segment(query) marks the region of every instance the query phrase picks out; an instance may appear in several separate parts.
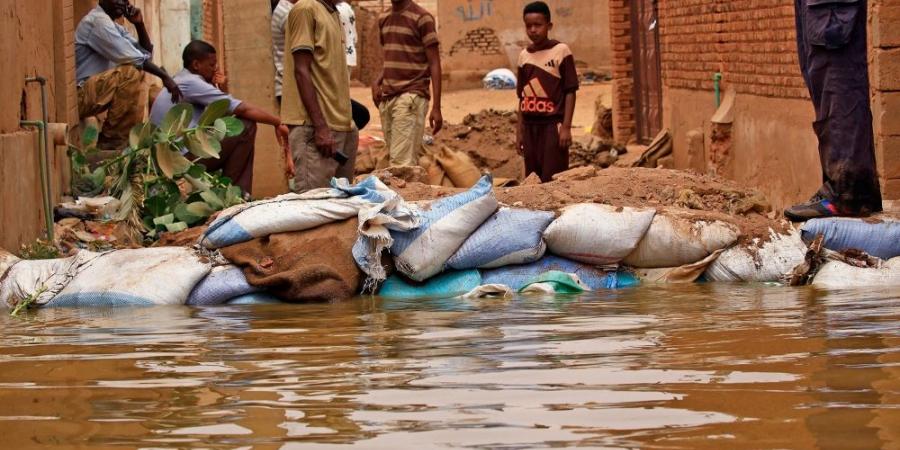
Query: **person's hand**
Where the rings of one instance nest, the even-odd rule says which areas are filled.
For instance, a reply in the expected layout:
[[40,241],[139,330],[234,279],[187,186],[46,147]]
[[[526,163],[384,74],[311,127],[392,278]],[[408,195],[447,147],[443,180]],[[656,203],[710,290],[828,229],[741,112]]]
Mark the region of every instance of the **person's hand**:
[[314,141],[317,149],[325,158],[332,158],[335,153],[335,147],[336,143],[332,132],[327,125],[322,126],[316,126],[315,129]]
[[559,149],[567,149],[572,145],[572,140],[571,127],[563,125],[560,125],[559,132]]
[[135,25],[142,24],[144,21],[143,17],[142,12],[139,8],[129,5],[126,10],[126,19],[131,23]]
[[431,112],[429,118],[429,122],[432,129],[432,134],[437,135],[443,127],[443,119],[441,109],[438,107],[434,107]]
[[223,72],[217,71],[213,77],[213,84],[223,92],[228,92],[228,82],[227,78]]
[[163,81],[164,86],[171,95],[172,103],[176,104],[180,102],[183,96],[176,82],[170,77],[166,77]]
[[289,136],[290,130],[286,125],[281,124],[276,127],[275,126],[276,138],[283,151],[285,160],[285,172],[290,179],[295,175],[295,167],[292,152],[289,143]]
[[372,98],[374,103],[376,107],[379,106],[379,105],[383,98],[383,93],[380,84],[373,84],[372,89]]

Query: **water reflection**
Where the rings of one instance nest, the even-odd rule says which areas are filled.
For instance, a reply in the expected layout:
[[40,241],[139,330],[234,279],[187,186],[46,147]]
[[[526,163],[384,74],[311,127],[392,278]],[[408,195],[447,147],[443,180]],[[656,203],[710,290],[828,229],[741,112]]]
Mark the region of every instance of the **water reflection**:
[[327,305],[106,310],[46,310],[18,319],[3,317],[0,353],[0,426],[5,448],[52,446],[185,448],[430,447],[520,448],[558,446],[682,448],[900,448],[900,296],[884,291],[827,292],[771,286],[696,285],[679,287],[652,287],[575,297],[486,300],[383,301],[369,298]]

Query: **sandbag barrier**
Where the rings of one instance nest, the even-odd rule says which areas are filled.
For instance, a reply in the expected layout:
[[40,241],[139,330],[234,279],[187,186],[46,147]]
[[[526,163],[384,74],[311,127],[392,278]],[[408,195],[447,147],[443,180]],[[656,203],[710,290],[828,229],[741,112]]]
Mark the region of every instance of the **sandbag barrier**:
[[468,191],[434,201],[409,204],[374,176],[352,186],[345,180],[333,180],[332,187],[250,203],[224,211],[210,226],[195,247],[148,248],[97,253],[83,250],[72,257],[52,260],[22,260],[0,249],[0,304],[8,307],[193,305],[260,304],[288,301],[328,301],[361,293],[376,294],[388,299],[444,298],[507,298],[514,293],[559,295],[636,286],[643,282],[681,283],[706,282],[782,282],[810,262],[809,242],[814,238],[830,251],[864,255],[865,265],[844,257],[821,260],[809,277],[813,286],[828,288],[900,286],[900,222],[883,220],[817,219],[788,234],[771,233],[769,240],[738,244],[739,229],[722,221],[698,219],[686,210],[614,207],[595,203],[568,206],[558,214],[505,207],[494,198],[492,177],[483,175]]

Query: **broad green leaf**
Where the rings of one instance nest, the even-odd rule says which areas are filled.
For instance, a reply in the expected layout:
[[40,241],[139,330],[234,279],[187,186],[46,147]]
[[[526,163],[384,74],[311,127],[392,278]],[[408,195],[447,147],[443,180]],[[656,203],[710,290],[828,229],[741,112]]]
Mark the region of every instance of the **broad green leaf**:
[[221,151],[221,147],[218,141],[213,138],[210,138],[207,133],[201,130],[198,130],[194,133],[192,133],[186,137],[186,143],[190,152],[200,158],[213,158],[218,159]]
[[174,222],[176,223],[167,224],[165,225],[168,232],[180,232],[185,230],[189,227],[188,226],[185,222]]
[[233,137],[241,134],[244,130],[244,126],[243,122],[239,119],[233,116],[221,118],[225,122],[226,128],[226,137]]
[[214,132],[214,137],[219,141],[225,139],[228,131],[226,122],[222,119],[217,119],[214,124],[210,131]]
[[224,208],[224,202],[215,192],[211,191],[205,191],[200,193],[200,197],[213,209],[220,210]]
[[190,213],[202,218],[206,218],[215,213],[215,209],[211,207],[211,206],[204,202],[194,202],[187,205],[187,209]]
[[156,225],[163,225],[170,224],[174,223],[175,219],[175,218],[174,214],[167,214],[162,216],[154,218],[153,220],[153,224]]
[[213,125],[216,120],[221,118],[229,113],[230,105],[230,101],[227,99],[222,99],[209,104],[201,115],[198,121],[198,127],[204,127]]
[[187,174],[191,176],[191,177],[198,178],[202,177],[205,172],[205,167],[201,165],[195,164],[191,166],[192,167],[188,170]]
[[190,123],[193,115],[193,106],[187,103],[179,103],[170,109],[165,116],[160,125],[160,131],[170,138],[175,136],[182,132]]
[[95,146],[97,142],[99,135],[99,130],[97,127],[90,124],[87,124],[84,129],[82,135],[82,147],[86,148]]
[[234,206],[243,202],[242,192],[240,186],[231,185],[227,187],[225,199],[226,207]]
[[156,127],[150,122],[144,122],[146,123],[135,125],[131,130],[129,136],[129,144],[134,149],[140,149],[149,147],[152,143],[152,137],[154,132],[156,132]]
[[72,157],[73,161],[75,164],[83,166],[88,164],[87,157],[86,159],[85,155],[79,152],[77,152]]
[[156,144],[156,161],[159,168],[166,177],[170,178],[188,171],[192,164],[189,160],[182,155],[179,151],[173,150],[169,144],[165,143]]
[[144,209],[151,215],[156,218],[160,218],[163,217],[168,209],[169,203],[169,199],[165,196],[153,196],[145,199],[144,205]]
[[188,205],[183,203],[179,203],[175,208],[174,213],[177,219],[190,225],[192,225],[205,218],[201,216],[193,213],[188,209]]
[[102,187],[105,183],[107,172],[105,166],[100,166],[93,171],[90,178],[92,183],[97,187]]

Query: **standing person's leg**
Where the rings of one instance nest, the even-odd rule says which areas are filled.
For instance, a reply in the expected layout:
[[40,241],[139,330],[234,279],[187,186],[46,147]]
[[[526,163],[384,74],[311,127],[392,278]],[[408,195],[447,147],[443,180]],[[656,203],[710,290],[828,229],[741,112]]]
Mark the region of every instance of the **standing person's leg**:
[[391,116],[389,121],[390,131],[385,130],[386,138],[390,132],[389,150],[391,166],[412,166],[418,164],[418,158],[422,148],[428,104],[428,99],[418,95],[407,93],[399,96],[389,101],[389,111]]
[[78,90],[78,97],[79,115],[81,119],[97,115],[105,111],[108,115],[102,126],[98,140],[98,148],[105,150],[122,150],[128,144],[128,138],[131,128],[142,121],[146,107],[147,95],[142,95],[143,85],[143,72],[132,65],[123,65],[88,78]]
[[359,130],[354,129],[350,132],[340,133],[340,138],[337,143],[336,149],[344,153],[349,159],[338,167],[335,176],[338,178],[346,178],[352,183],[355,177],[355,165],[359,141]]
[[543,127],[542,136],[544,140],[543,146],[544,150],[543,165],[541,173],[542,182],[549,182],[555,174],[568,170],[569,166],[569,148],[559,148],[559,128],[562,123],[552,123]]
[[[824,183],[816,196],[827,201],[807,212],[814,217],[817,209],[823,215],[849,214],[854,215],[881,211],[881,198],[874,152],[874,141],[869,93],[866,22],[866,0],[860,0],[854,3],[835,3],[811,6],[804,0],[799,0],[798,41],[806,45],[808,60],[801,62],[816,112],[816,120],[813,126],[819,141],[819,151]],[[801,214],[791,218],[798,219],[808,218]],[[801,209],[791,208],[792,213]]]
[[[338,164],[333,158],[324,157],[315,146],[315,132],[313,126],[295,126],[290,130],[289,141],[295,165],[294,190],[299,193],[322,187],[328,187],[337,170]],[[335,139],[339,138],[340,133],[335,133]]]
[[223,175],[231,179],[234,185],[239,186],[246,194],[252,194],[252,190],[256,135],[258,127],[256,123],[245,119],[241,119],[244,125],[244,130],[240,135],[226,138],[221,141],[221,153],[218,159],[210,158],[196,161],[206,167],[208,171],[222,170]]
[[523,128],[523,153],[525,168],[525,177],[529,176],[533,173],[541,177],[543,164],[544,152],[542,149],[542,142],[541,135],[543,126],[534,124],[525,124]]

